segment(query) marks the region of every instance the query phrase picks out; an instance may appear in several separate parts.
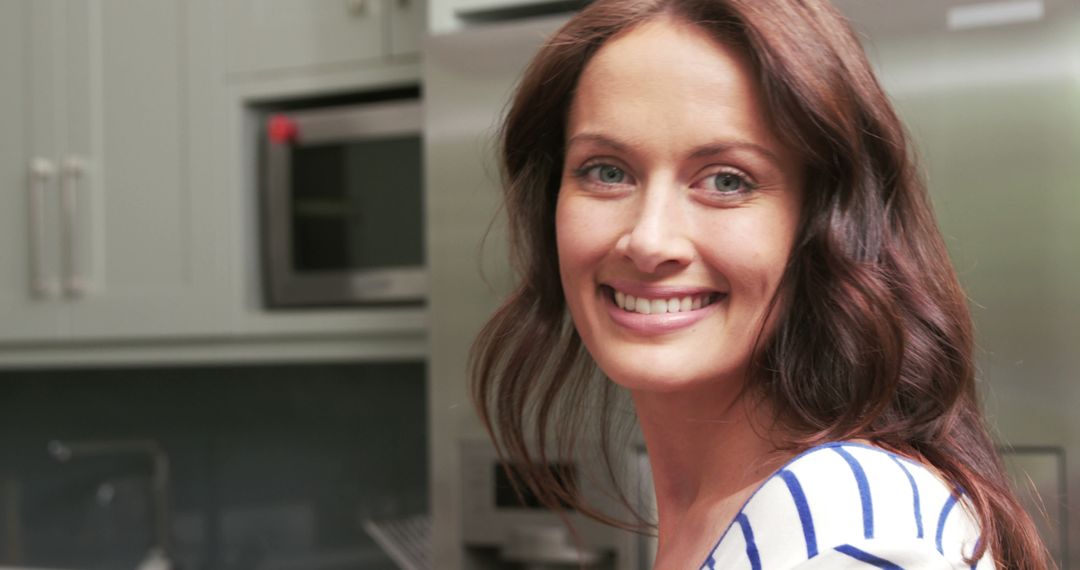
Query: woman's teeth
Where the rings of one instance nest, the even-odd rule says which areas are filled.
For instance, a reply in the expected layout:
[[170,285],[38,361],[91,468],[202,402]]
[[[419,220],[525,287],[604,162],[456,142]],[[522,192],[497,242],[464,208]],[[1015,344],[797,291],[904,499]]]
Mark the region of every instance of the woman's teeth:
[[629,312],[634,312],[644,314],[659,314],[685,312],[699,309],[714,303],[718,295],[714,292],[702,295],[663,299],[649,299],[625,294],[615,290],[614,297],[617,306]]

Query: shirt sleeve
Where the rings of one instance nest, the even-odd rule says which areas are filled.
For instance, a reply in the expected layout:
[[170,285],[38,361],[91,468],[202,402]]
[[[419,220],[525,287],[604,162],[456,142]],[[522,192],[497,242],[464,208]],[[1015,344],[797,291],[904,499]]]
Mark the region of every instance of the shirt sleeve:
[[937,551],[931,542],[924,540],[871,540],[848,544],[844,544],[822,552],[818,555],[793,567],[792,570],[871,570],[875,568],[886,570],[969,570],[975,568],[982,570],[984,564],[972,565],[959,561],[950,562],[947,558]]

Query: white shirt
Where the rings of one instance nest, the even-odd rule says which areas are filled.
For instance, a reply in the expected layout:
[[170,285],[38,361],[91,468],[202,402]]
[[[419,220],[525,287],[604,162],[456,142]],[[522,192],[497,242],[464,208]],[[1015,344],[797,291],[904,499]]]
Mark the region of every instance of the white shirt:
[[702,570],[867,570],[875,568],[891,570],[990,570],[995,567],[988,551],[975,565],[964,562],[964,556],[973,553],[981,535],[964,496],[923,465],[881,449],[857,443],[841,442],[817,446],[795,457],[769,478],[749,499],[703,563]]

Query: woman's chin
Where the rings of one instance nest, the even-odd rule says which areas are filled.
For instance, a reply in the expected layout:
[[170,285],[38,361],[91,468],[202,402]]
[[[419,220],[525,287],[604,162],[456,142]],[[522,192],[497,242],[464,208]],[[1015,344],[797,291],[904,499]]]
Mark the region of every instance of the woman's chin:
[[[717,371],[705,371],[689,370],[684,366],[674,365],[670,366],[653,365],[645,367],[614,367],[610,370],[601,366],[609,378],[616,384],[632,392],[667,394],[671,393],[697,391],[712,387],[717,388],[720,384],[741,383],[741,375],[732,374],[728,375]],[[732,378],[728,381],[725,377]]]

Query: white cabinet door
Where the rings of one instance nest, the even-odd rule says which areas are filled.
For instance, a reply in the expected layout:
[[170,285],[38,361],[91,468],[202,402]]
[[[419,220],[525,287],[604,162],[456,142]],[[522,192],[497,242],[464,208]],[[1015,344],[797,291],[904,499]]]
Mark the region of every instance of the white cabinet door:
[[421,47],[421,41],[426,29],[426,11],[427,3],[423,0],[385,0],[387,3],[386,10],[389,22],[386,27],[389,36],[388,41],[387,54],[392,57],[419,54]]
[[319,65],[337,65],[383,57],[383,12],[386,8],[384,0],[229,0],[220,4],[224,22],[228,72],[281,71]]
[[[48,294],[57,290],[58,280],[56,224],[58,209],[56,166],[53,154],[57,125],[53,101],[55,77],[50,73],[53,56],[52,2],[0,2],[0,341],[53,339],[62,332],[62,306]],[[36,157],[39,168],[37,177],[31,172]]]
[[228,326],[224,305],[229,275],[221,236],[223,199],[214,174],[218,169],[208,149],[214,133],[211,31],[206,3],[177,0],[69,0],[66,4],[66,110],[69,121],[61,162],[80,170],[66,177],[75,211],[69,264],[64,262],[71,337],[97,339],[220,333]]

